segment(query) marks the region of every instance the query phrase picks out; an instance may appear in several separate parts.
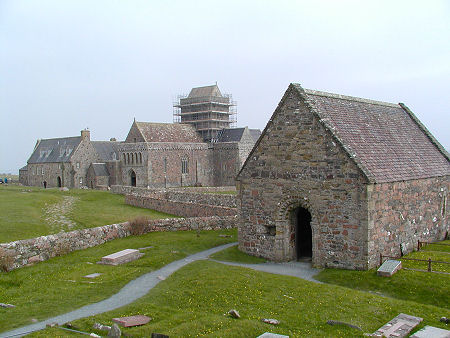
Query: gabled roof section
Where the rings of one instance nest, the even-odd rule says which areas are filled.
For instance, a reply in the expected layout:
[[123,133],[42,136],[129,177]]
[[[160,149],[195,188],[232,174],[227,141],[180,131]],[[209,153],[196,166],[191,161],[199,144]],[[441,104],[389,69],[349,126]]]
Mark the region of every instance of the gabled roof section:
[[245,129],[246,128],[225,128],[221,130],[218,132],[217,142],[240,142],[244,133]]
[[109,171],[108,173],[107,167],[105,163],[92,163],[91,165],[93,169],[95,177],[96,176],[109,176]]
[[222,97],[222,95],[217,85],[212,85],[210,86],[206,86],[194,88],[192,88],[188,96],[188,98],[201,97],[206,97],[210,96],[217,97]]
[[261,130],[259,129],[249,129],[249,131],[251,135],[255,142],[258,140],[261,135]]
[[92,141],[91,143],[94,147],[101,161],[109,161],[118,160],[118,147],[120,144],[120,142],[108,141]]
[[28,161],[28,163],[48,163],[69,162],[71,157],[81,141],[81,137],[79,136],[77,137],[72,137],[49,139],[45,139],[39,140],[31,156]]
[[135,122],[138,128],[144,138],[145,142],[173,142],[196,143],[203,143],[203,139],[201,137],[196,131],[193,125],[188,124],[172,123],[157,123],[139,122]]
[[318,117],[321,122],[332,134],[371,182],[378,183],[408,180],[450,175],[450,164],[448,154],[429,132],[403,104],[394,104],[304,89],[298,84],[293,84],[298,92]]

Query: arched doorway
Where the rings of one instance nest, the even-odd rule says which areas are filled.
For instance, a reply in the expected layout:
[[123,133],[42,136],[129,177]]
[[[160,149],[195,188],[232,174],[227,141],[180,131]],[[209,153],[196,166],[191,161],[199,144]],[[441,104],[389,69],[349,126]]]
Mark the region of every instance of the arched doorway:
[[130,185],[134,187],[136,187],[136,175],[134,171],[132,169],[130,172]]
[[45,180],[43,183],[43,186],[46,190],[47,186],[47,182]]
[[291,213],[291,221],[293,233],[291,234],[296,237],[293,238],[295,245],[295,251],[296,259],[312,259],[312,235],[311,220],[311,216],[310,212],[306,209],[302,207],[298,207],[293,209]]
[[61,178],[59,175],[57,178],[57,187],[62,187],[62,183]]

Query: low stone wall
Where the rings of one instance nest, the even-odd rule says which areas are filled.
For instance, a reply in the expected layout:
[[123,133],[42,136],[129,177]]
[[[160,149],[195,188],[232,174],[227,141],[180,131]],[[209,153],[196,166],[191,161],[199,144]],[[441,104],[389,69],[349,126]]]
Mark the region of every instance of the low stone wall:
[[[80,250],[99,245],[114,239],[126,237],[134,233],[128,222],[109,225],[99,227],[79,230],[34,238],[33,239],[23,240],[0,244],[0,265],[7,264],[9,270],[47,260],[52,257],[63,255],[73,251]],[[207,230],[231,229],[237,226],[237,216],[230,216],[222,217],[214,216],[212,217],[181,218],[149,220],[148,224],[140,229],[143,233],[159,231]]]
[[183,217],[205,217],[213,215],[218,216],[233,216],[237,215],[237,209],[228,207],[197,203],[197,201],[193,202],[187,202],[170,200],[160,196],[157,197],[159,198],[132,194],[134,195],[126,195],[125,199],[125,203],[138,207],[151,209]]

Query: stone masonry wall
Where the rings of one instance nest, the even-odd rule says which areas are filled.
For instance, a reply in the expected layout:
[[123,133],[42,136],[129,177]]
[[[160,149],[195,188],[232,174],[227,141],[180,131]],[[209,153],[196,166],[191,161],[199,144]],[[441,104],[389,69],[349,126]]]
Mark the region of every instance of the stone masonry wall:
[[307,209],[311,215],[312,243],[312,261],[314,266],[354,269],[367,269],[367,205],[366,180],[359,169],[331,135],[291,89],[283,98],[257,147],[238,178],[239,242],[239,249],[247,253],[277,261],[287,261],[296,259],[295,223],[292,219],[292,211],[299,207]]
[[369,247],[370,267],[378,266],[379,262],[379,254],[397,257],[414,250],[417,246],[417,240],[431,242],[444,239],[449,230],[449,220],[447,208],[448,193],[450,189],[450,181],[448,176],[416,180],[368,185],[369,209]]
[[[60,233],[54,235],[42,236],[34,239],[22,240],[0,244],[0,251],[13,258],[14,262],[11,268],[14,269],[27,265],[47,260],[50,258],[73,251],[80,250],[99,245],[111,240],[118,238],[126,237],[131,234],[130,225],[126,223],[107,225],[99,227]],[[219,217],[205,217],[149,220],[148,226],[144,229],[144,233],[159,231],[209,230],[229,229],[237,226],[237,216],[231,216]]]
[[205,217],[213,215],[220,216],[233,216],[237,214],[236,208],[234,208],[189,202],[185,202],[169,200],[162,196],[158,198],[154,197],[135,195],[126,195],[125,199],[125,203],[138,207],[151,209],[167,213],[178,216],[187,217]]

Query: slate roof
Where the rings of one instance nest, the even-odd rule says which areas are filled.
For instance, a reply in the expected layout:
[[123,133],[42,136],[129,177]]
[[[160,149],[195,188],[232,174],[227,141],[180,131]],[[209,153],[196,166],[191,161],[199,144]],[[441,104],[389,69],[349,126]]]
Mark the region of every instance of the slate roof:
[[201,137],[196,131],[193,125],[188,124],[172,123],[158,123],[140,122],[136,122],[137,126],[144,138],[145,142],[173,142],[196,143],[201,143],[204,141]]
[[380,183],[450,175],[450,165],[448,153],[434,138],[407,107],[402,104],[394,104],[304,89],[298,84],[293,84],[298,92],[306,101],[319,118],[365,174],[370,181]]
[[222,95],[217,85],[212,85],[210,86],[206,86],[194,88],[192,88],[188,96],[188,98],[199,97],[204,97],[211,96],[218,97],[222,97]]
[[238,142],[240,141],[245,130],[245,128],[225,128],[221,130],[220,130],[217,137],[217,142]]
[[19,171],[24,171],[28,170],[28,165],[25,165],[25,166],[19,169]]
[[45,139],[39,140],[37,145],[35,149],[29,159],[27,163],[48,163],[69,162],[70,159],[73,153],[80,143],[81,141],[81,136],[76,137],[72,137],[49,139]]
[[92,165],[94,172],[95,176],[109,176],[109,171],[108,173],[107,167],[105,163],[92,163]]
[[258,140],[261,135],[261,130],[259,129],[249,129],[249,131],[251,135],[255,142]]
[[[105,161],[119,160],[118,151],[118,147],[120,143],[121,142],[107,141],[93,141],[91,142],[100,158],[100,160]],[[115,153],[115,158],[114,156]]]

